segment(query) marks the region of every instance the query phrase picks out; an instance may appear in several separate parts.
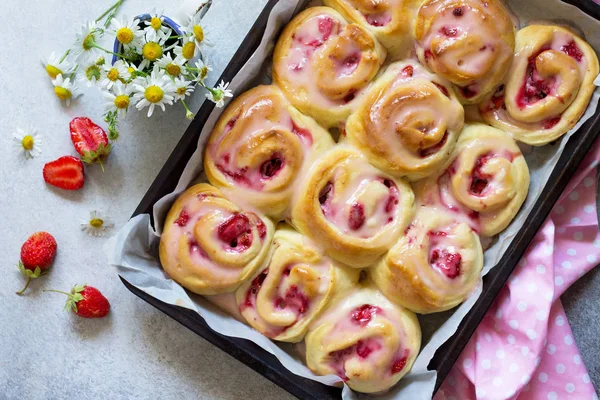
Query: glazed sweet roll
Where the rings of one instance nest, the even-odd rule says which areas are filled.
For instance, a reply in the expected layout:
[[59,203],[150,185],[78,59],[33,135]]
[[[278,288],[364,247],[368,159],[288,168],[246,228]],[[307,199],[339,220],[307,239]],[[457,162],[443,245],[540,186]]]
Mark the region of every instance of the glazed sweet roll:
[[252,212],[246,212],[226,199],[219,190],[208,184],[198,184],[186,190],[175,202],[169,212],[165,221],[159,247],[161,263],[165,271],[171,278],[190,291],[205,295],[220,294],[236,290],[242,282],[250,277],[261,264],[267,255],[274,232],[274,225],[269,219],[261,217]]
[[414,210],[414,195],[407,182],[399,178],[395,178],[371,166],[361,153],[349,147],[340,146],[326,153],[313,167],[306,178],[295,199],[292,211],[292,222],[298,230],[314,240],[329,256],[345,264],[355,267],[364,267],[373,262],[387,250],[397,239],[409,222]]
[[518,31],[516,38],[515,58],[504,85],[500,86],[492,96],[480,106],[480,112],[485,121],[512,134],[516,140],[532,145],[539,146],[557,139],[574,126],[581,117],[586,109],[595,88],[594,81],[599,72],[598,59],[593,49],[583,40],[567,28],[556,26],[532,25]]
[[507,227],[518,212],[528,193],[530,179],[527,164],[519,148],[510,135],[503,131],[483,124],[468,124],[461,133],[452,156],[453,161],[445,172],[438,177],[428,178],[415,184],[419,205],[439,206],[454,213],[455,218],[461,219],[483,236],[490,237],[496,235]]
[[273,58],[273,80],[297,108],[304,113],[311,116],[327,127],[334,127],[346,120],[360,95],[377,73],[386,56],[385,50],[370,31],[355,23],[347,23],[337,11],[328,7],[312,7],[300,13],[286,26],[276,45]]
[[365,287],[356,290],[341,301],[333,304],[311,328],[306,337],[306,359],[308,367],[316,374],[321,375],[335,374],[352,389],[359,392],[372,393],[385,391],[398,382],[411,368],[420,350],[421,338],[420,326],[414,314],[389,300],[379,291],[371,287]]
[[513,57],[515,42],[515,29],[509,13],[499,0],[427,0],[422,5],[418,13],[415,25],[415,37],[417,41],[417,54],[421,62],[456,85],[459,97],[464,104],[473,104],[478,102],[488,93],[501,83],[509,68]]
[[472,292],[481,279],[480,275],[483,264],[483,250],[478,236],[468,224],[456,220],[453,214],[447,210],[426,207],[422,207],[402,238],[370,272],[372,278],[385,295],[412,311],[423,314],[447,310],[463,302]]
[[346,134],[350,142],[366,154],[372,164],[395,176],[405,176],[411,180],[420,179],[441,169],[448,160],[458,136],[464,125],[464,111],[448,81],[429,72],[414,60],[391,64],[368,91],[355,112],[350,116],[346,126]]
[[358,270],[340,266],[321,254],[315,246],[307,238],[283,223],[276,231],[273,241],[273,252],[269,259],[256,273],[251,280],[244,283],[236,292],[236,299],[240,312],[251,326],[266,336],[279,341],[297,342],[303,339],[309,325],[330,301],[351,288],[358,280]]
[[332,7],[341,13],[346,20],[360,24],[372,32],[383,46],[388,50],[388,59],[397,60],[408,56],[413,47],[412,38],[412,31],[415,15],[421,0],[324,0],[325,5]]
[[274,218],[280,218],[288,211],[292,192],[301,171],[307,165],[319,154],[333,145],[333,141],[329,133],[321,127],[312,119],[303,115],[292,106],[275,86],[258,86],[241,95],[233,101],[223,113],[211,134],[205,151],[204,166],[209,182],[220,189],[237,204],[246,204]]

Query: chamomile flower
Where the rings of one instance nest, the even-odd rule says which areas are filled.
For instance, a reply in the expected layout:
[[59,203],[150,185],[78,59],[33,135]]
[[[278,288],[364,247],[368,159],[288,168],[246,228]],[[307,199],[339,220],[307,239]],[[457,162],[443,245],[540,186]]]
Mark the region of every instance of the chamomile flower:
[[103,34],[103,29],[99,27],[94,20],[83,25],[80,32],[76,36],[76,40],[71,49],[71,54],[77,61],[80,64],[86,65],[94,62],[100,53],[100,51],[97,47],[99,41]]
[[76,84],[68,77],[65,79],[61,73],[52,82],[54,86],[54,90],[55,94],[60,100],[65,101],[67,106],[71,105],[70,104],[71,100],[79,96],[80,94],[79,90]]
[[105,107],[105,112],[110,112],[117,111],[120,117],[125,117],[131,102],[131,95],[133,91],[132,85],[126,85],[119,81],[114,84],[111,91],[104,91],[103,95],[106,100]]
[[14,135],[15,142],[15,146],[18,150],[23,155],[25,159],[34,158],[41,154],[42,136],[38,134],[35,128],[31,127],[26,131],[20,128],[16,128],[16,131]]
[[60,74],[65,75],[71,72],[73,65],[68,61],[66,56],[61,62],[61,58],[58,57],[55,52],[52,52],[48,58],[43,58],[42,63],[47,73],[51,79],[55,79]]
[[152,63],[160,59],[165,51],[164,47],[163,47],[166,39],[161,38],[156,41],[146,41],[142,48],[142,55],[143,59],[139,66],[139,70],[143,70],[147,68]]
[[99,83],[100,86],[105,88],[110,89],[118,82],[123,81],[128,81],[131,76],[128,69],[128,65],[122,60],[118,60],[112,65],[107,64],[103,66],[103,71],[102,78]]
[[136,78],[133,86],[134,90],[134,94],[133,98],[136,103],[136,108],[139,110],[149,106],[148,117],[152,115],[155,107],[158,106],[165,112],[165,104],[172,105],[174,100],[175,92],[175,84],[166,76],[164,71],[155,66],[152,72],[149,76]]
[[101,211],[95,210],[90,212],[89,218],[81,221],[81,229],[89,236],[93,236],[100,237],[104,235],[108,230],[114,227],[114,225],[108,216],[104,215]]
[[178,45],[174,47],[174,53],[178,56],[182,57],[186,60],[190,60],[196,57],[197,52],[197,48],[193,39],[189,36],[184,36],[182,39],[182,45]]
[[190,17],[187,27],[185,29],[186,35],[190,37],[195,44],[198,50],[202,52],[204,46],[213,46],[213,43],[207,39],[206,32],[205,28],[201,25],[201,19],[202,17],[200,13],[195,14],[195,15]]
[[231,90],[227,89],[229,83],[225,83],[222,80],[217,88],[209,89],[207,94],[206,92],[206,97],[211,101],[215,103],[218,108],[223,107],[225,102],[226,98],[234,96]]
[[194,87],[191,81],[186,80],[182,78],[174,78],[175,94],[175,101],[184,100],[186,96],[188,96],[194,91]]
[[121,18],[122,19],[113,18],[110,23],[111,31],[116,37],[123,47],[125,51],[137,50],[142,48],[144,40],[144,33],[139,26],[139,19],[129,20],[125,17]]
[[174,60],[170,53],[164,55],[154,64],[165,70],[170,76],[175,77],[179,77],[184,70],[183,64],[184,65],[186,61],[183,57],[177,55]]
[[195,61],[194,66],[195,69],[194,72],[196,76],[195,82],[196,81],[203,84],[209,72],[213,70],[211,66],[207,64],[206,64],[201,60],[199,59]]
[[94,63],[82,68],[83,73],[77,75],[77,82],[82,85],[84,84],[89,87],[92,87],[100,81],[102,74],[102,67],[95,63]]
[[166,40],[171,34],[172,30],[167,26],[163,25],[164,17],[161,12],[157,12],[156,9],[150,15],[151,18],[145,21],[146,28],[144,28],[145,38],[147,42],[158,42],[161,40]]

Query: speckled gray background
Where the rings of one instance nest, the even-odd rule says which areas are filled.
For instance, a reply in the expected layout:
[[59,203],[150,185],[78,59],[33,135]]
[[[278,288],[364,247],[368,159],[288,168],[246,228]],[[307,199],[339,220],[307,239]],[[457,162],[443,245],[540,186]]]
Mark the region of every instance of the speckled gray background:
[[[290,399],[290,395],[131,294],[122,286],[114,270],[107,266],[102,249],[104,239],[86,237],[79,230],[79,222],[89,210],[98,208],[107,211],[119,228],[125,223],[188,125],[181,107],[166,113],[158,112],[149,120],[142,114],[132,112],[122,127],[122,135],[102,174],[99,168],[86,168],[86,188],[73,194],[46,187],[41,176],[42,164],[65,154],[73,154],[68,132],[68,123],[73,116],[85,115],[100,121],[102,112],[101,101],[95,90],[86,90],[86,96],[69,109],[58,105],[39,59],[53,51],[62,52],[72,42],[74,29],[81,22],[101,14],[111,1],[39,1],[3,0],[1,4],[3,52],[0,62],[0,207],[3,212],[0,221],[0,253],[4,259],[0,282],[0,399],[127,398],[246,399]],[[214,67],[213,80],[218,76],[251,26],[266,0],[216,0],[206,19],[209,36],[216,46],[207,52]],[[594,382],[600,383],[600,351],[598,345],[600,310],[597,293],[600,286],[600,273],[596,270],[586,276],[565,294],[565,306],[572,322],[575,336]],[[34,282],[24,297],[13,294],[24,282],[16,267],[20,246],[30,233],[45,229],[56,236],[60,251],[49,275]],[[64,299],[58,295],[41,293],[42,288],[69,289],[73,284],[86,282],[101,289],[112,303],[112,314],[104,320],[83,320],[62,311]],[[11,133],[17,126],[26,127],[31,123],[44,135],[42,156],[26,162],[17,157]],[[182,0],[126,0],[120,14],[132,15],[164,6],[167,15],[177,9]],[[196,110],[204,94],[196,94],[192,105]]]

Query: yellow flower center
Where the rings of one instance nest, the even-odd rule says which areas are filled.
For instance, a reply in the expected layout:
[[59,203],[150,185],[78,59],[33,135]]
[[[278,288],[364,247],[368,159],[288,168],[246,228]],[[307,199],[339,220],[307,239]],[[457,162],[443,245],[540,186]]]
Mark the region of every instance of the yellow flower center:
[[85,51],[89,51],[90,50],[94,47],[95,43],[95,37],[93,33],[89,33],[84,39],[82,43],[82,46]]
[[185,95],[187,91],[187,87],[178,87],[176,91],[178,95],[182,95],[181,96]]
[[54,88],[55,94],[60,100],[66,100],[70,98],[71,98],[72,94],[69,90],[63,87],[60,87],[58,86]]
[[130,99],[129,96],[125,95],[119,95],[115,97],[114,103],[117,109],[127,109],[130,103]]
[[142,53],[145,59],[149,60],[150,61],[154,61],[161,57],[163,52],[161,47],[158,43],[154,42],[148,42],[143,46]]
[[34,144],[34,139],[31,135],[27,135],[25,136],[24,136],[21,143],[24,150],[30,150],[33,148]]
[[193,58],[195,54],[195,43],[193,42],[189,42],[185,43],[182,49],[182,56],[187,60],[189,60]]
[[46,69],[47,74],[53,79],[55,79],[58,75],[63,73],[60,69],[52,65],[48,64],[45,69]]
[[200,43],[204,40],[204,33],[203,28],[199,25],[194,25],[193,30],[195,39]]
[[89,223],[91,227],[98,229],[103,227],[104,222],[102,219],[98,218],[92,218]]
[[114,81],[118,80],[119,76],[119,72],[116,68],[112,68],[108,71],[107,76],[107,78],[112,81],[114,82]]
[[134,37],[134,35],[131,29],[127,27],[123,27],[119,29],[118,28],[116,36],[118,41],[123,44],[128,44],[132,42]]
[[201,68],[200,75],[200,79],[205,79],[208,73],[208,67],[205,66]]
[[162,24],[162,22],[160,18],[156,17],[152,17],[151,20],[151,25],[153,29],[157,31],[161,28]]
[[144,95],[147,100],[152,103],[157,103],[161,101],[162,99],[164,94],[163,90],[159,87],[155,85],[151,86],[149,86],[145,91]]
[[129,73],[129,74],[133,74],[135,72],[135,68],[131,67],[127,67],[129,68],[127,69]]
[[179,65],[171,63],[169,63],[165,68],[167,72],[168,73],[172,76],[179,76],[181,72],[181,68]]

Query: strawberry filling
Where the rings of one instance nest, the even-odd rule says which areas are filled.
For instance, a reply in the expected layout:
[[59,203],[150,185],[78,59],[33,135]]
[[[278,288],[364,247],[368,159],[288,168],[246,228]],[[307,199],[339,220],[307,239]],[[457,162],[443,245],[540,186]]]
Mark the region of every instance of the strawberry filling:
[[292,133],[299,137],[300,139],[308,145],[311,146],[313,141],[312,135],[310,131],[308,129],[297,126],[293,120],[291,120],[292,129]]
[[364,16],[366,21],[372,26],[377,27],[381,27],[386,25],[390,23],[391,21],[391,16],[390,14],[385,12],[380,12],[382,13],[366,14]]
[[365,216],[364,205],[360,203],[355,203],[351,206],[348,219],[349,223],[349,228],[352,230],[358,230],[364,225],[366,218]]
[[336,375],[340,377],[345,383],[348,379],[345,372],[345,367],[344,365],[347,359],[353,356],[354,354],[361,359],[366,359],[375,351],[382,349],[382,345],[378,340],[372,339],[358,340],[356,344],[341,350],[334,351],[329,353],[332,365],[336,372]]
[[446,87],[442,85],[435,82],[431,82],[447,97],[451,97],[449,95],[449,93]]
[[256,225],[258,233],[260,238],[263,239],[266,237],[266,227],[262,220],[259,219]]
[[452,253],[444,249],[434,249],[431,253],[429,263],[435,268],[436,268],[446,275],[448,278],[453,279],[459,275],[460,271],[460,265],[462,257],[459,253]]
[[517,95],[516,102],[519,108],[523,108],[531,104],[533,104],[541,100],[554,93],[555,78],[543,79],[538,72],[535,63],[536,58],[539,54],[548,49],[543,49],[537,54],[530,57],[526,71],[525,77],[522,85]]
[[232,249],[238,252],[242,252],[250,247],[252,243],[252,231],[250,221],[246,215],[242,214],[234,214],[220,225],[217,230],[217,235],[220,240],[228,245],[230,249]]
[[283,309],[289,309],[295,312],[296,314],[301,315],[307,312],[309,307],[309,300],[307,296],[299,290],[296,285],[291,285],[283,297],[279,297],[275,300],[275,304],[276,308]]
[[320,47],[324,42],[328,40],[332,33],[335,25],[335,21],[328,16],[323,15],[318,18],[318,30],[321,36],[317,38],[312,38],[308,41],[303,38],[298,38],[304,45],[315,48]]
[[249,290],[247,291],[245,301],[243,305],[246,307],[251,307],[254,305],[254,301],[262,285],[268,274],[268,269],[263,270],[251,283]]
[[208,258],[208,256],[206,252],[202,249],[198,243],[194,238],[190,236],[188,242],[189,250],[191,255],[197,255],[204,258]]
[[465,86],[467,87],[459,87],[459,89],[462,94],[464,98],[468,99],[473,97],[477,95],[477,90],[474,88],[470,86]]
[[355,52],[350,54],[340,62],[338,66],[340,69],[340,74],[343,76],[351,75],[356,69],[361,59],[361,53]]
[[396,374],[403,370],[407,362],[407,356],[405,356],[401,358],[394,361],[392,365],[391,370],[392,374]]
[[181,227],[184,227],[189,221],[190,217],[186,211],[184,210],[182,210],[179,216],[175,221],[175,225],[176,224]]
[[350,313],[351,321],[356,324],[362,327],[366,326],[371,320],[375,315],[382,313],[382,308],[368,304],[364,304],[354,309]]
[[470,192],[474,195],[481,196],[488,184],[491,176],[482,172],[482,170],[485,165],[492,157],[491,155],[483,155],[478,158],[476,162],[473,170],[471,176],[471,181]]
[[456,37],[458,34],[458,29],[454,27],[450,27],[444,26],[440,29],[440,33],[448,37]]
[[442,138],[442,140],[433,146],[419,150],[419,155],[421,158],[425,158],[436,153],[446,144],[448,136],[448,131],[445,131],[444,135]]
[[560,51],[568,55],[573,58],[578,62],[582,61],[583,56],[583,52],[581,50],[577,45],[573,39],[569,43],[561,47]]
[[348,103],[352,101],[356,96],[356,90],[352,89],[351,89],[347,95],[343,98],[343,102],[346,103]]
[[452,12],[455,17],[459,17],[463,16],[464,12],[463,8],[461,7],[457,7],[453,9],[453,12]]
[[551,118],[544,121],[543,125],[544,129],[550,129],[552,128],[560,122],[561,118],[562,117],[553,117],[555,118]]
[[239,117],[239,115],[238,115],[229,120],[226,125],[224,131],[224,133],[227,133],[232,130]]
[[414,70],[413,66],[409,65],[408,65],[401,70],[401,75],[407,77],[412,77],[414,72]]
[[328,214],[329,205],[331,197],[333,194],[333,184],[329,181],[321,190],[319,193],[319,201],[322,210],[325,215],[329,215]]
[[[224,165],[218,164],[217,169],[224,175],[230,178],[236,182],[244,185],[248,187],[252,187],[252,183],[246,175],[248,171],[247,167],[242,168],[237,171],[228,170]],[[224,158],[229,159],[228,154]]]
[[284,162],[281,158],[274,154],[273,158],[266,161],[261,165],[260,170],[261,176],[265,179],[271,178],[277,174],[284,166]]
[[[398,196],[398,191],[397,187],[394,182],[389,179],[384,179],[383,184],[389,189],[390,193],[385,205],[385,213],[393,213],[395,206],[399,203]],[[393,221],[393,217],[389,217],[388,222]]]

